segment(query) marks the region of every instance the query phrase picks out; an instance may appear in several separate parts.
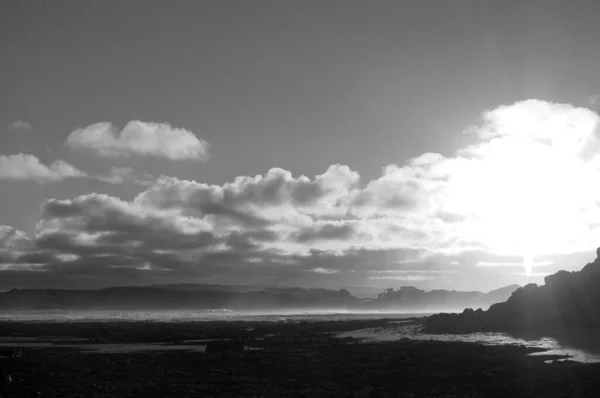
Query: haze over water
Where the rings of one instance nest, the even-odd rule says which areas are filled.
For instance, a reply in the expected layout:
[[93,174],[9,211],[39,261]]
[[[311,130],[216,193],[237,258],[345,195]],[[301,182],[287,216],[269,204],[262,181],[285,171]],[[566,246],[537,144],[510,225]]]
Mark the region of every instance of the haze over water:
[[33,310],[25,311],[13,311],[0,314],[0,320],[42,322],[54,321],[58,322],[71,321],[91,321],[95,322],[108,321],[155,321],[162,322],[203,321],[289,321],[295,322],[306,321],[346,320],[363,319],[375,319],[384,318],[401,319],[431,315],[434,312],[410,313],[405,312],[401,313],[380,311],[374,312],[346,312],[338,310],[292,310],[252,311],[234,311],[226,309],[215,309],[213,310],[169,311],[37,311]]

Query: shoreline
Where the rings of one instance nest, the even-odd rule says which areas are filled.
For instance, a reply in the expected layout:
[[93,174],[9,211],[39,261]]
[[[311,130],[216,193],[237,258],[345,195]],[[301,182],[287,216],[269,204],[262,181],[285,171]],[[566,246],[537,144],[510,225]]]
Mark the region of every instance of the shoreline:
[[[564,360],[564,356],[546,356],[528,355],[545,350],[520,346],[488,346],[470,343],[405,340],[372,343],[349,337],[340,339],[339,333],[371,328],[394,328],[394,319],[284,323],[260,322],[218,322],[163,323],[145,322],[111,324],[108,329],[109,334],[100,344],[134,344],[148,343],[151,336],[156,341],[176,343],[186,334],[190,337],[221,339],[243,339],[253,347],[262,349],[214,355],[184,350],[125,353],[90,353],[57,345],[40,349],[25,349],[21,357],[6,361],[5,366],[12,366],[18,381],[3,393],[5,397],[25,397],[86,396],[109,397],[142,396],[149,397],[190,397],[247,396],[278,397],[333,396],[337,397],[458,396],[549,396],[560,393],[573,395],[574,391],[600,391],[600,365],[575,363],[571,361],[551,364],[543,363],[550,358]],[[64,336],[71,332],[87,333],[94,327],[106,327],[106,323],[60,324],[45,324],[50,328],[63,327]],[[30,333],[40,332],[40,324],[13,324],[11,329],[30,328]],[[69,329],[73,324],[80,328]]]

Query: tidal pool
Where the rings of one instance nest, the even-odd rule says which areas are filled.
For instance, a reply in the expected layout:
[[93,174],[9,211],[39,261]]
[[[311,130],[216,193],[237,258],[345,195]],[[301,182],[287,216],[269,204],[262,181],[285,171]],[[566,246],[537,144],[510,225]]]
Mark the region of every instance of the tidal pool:
[[568,358],[546,361],[550,362],[557,362],[568,360],[584,363],[600,363],[600,340],[593,344],[586,343],[586,349],[576,348],[559,343],[555,338],[549,337],[530,339],[515,337],[502,333],[443,334],[432,334],[422,333],[420,325],[408,325],[399,324],[398,326],[389,328],[371,328],[339,333],[337,337],[344,338],[349,337],[358,339],[364,342],[382,342],[406,339],[428,341],[463,342],[491,345],[523,346],[546,350],[529,354],[534,356],[553,355],[565,356]]

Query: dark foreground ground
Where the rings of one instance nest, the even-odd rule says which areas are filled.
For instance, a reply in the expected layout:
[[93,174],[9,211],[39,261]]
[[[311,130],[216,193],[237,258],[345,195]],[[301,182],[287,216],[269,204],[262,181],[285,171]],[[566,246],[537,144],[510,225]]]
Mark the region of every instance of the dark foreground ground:
[[[197,352],[172,351],[126,354],[102,354],[57,347],[50,349],[25,349],[22,357],[5,362],[4,366],[11,368],[15,379],[13,385],[3,393],[5,397],[308,397],[600,397],[600,365],[585,365],[572,363],[544,364],[549,357],[531,357],[524,355],[534,350],[516,347],[489,347],[474,344],[406,341],[387,343],[365,344],[348,339],[337,339],[330,333],[369,327],[391,327],[385,319],[376,321],[320,322],[285,324],[236,322],[232,323],[161,323],[140,322],[103,324],[101,341],[109,342],[120,341],[172,341],[199,338],[243,338],[249,346],[264,349],[219,355],[209,355]],[[99,324],[27,324],[3,323],[3,334],[25,333],[29,336],[88,336],[96,334]]]

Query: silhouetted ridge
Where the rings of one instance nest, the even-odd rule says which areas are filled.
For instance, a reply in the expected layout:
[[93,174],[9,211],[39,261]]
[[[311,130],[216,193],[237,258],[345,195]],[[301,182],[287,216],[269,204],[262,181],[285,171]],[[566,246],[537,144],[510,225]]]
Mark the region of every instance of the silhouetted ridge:
[[468,309],[461,314],[440,314],[429,317],[426,322],[425,330],[429,332],[462,332],[485,331],[543,331],[560,329],[581,328],[588,329],[600,327],[600,248],[598,248],[596,260],[588,264],[579,271],[570,272],[562,270],[545,277],[545,285],[529,284],[515,291],[506,302],[494,304],[486,311],[475,311]]
[[359,301],[346,290],[338,290],[287,288],[272,288],[256,291],[240,292],[245,289],[213,288],[205,290],[188,285],[183,287],[179,285],[172,288],[168,285],[144,287],[140,286],[114,287],[97,290],[16,289],[0,294],[0,309],[25,310],[67,309],[74,310],[195,310],[224,308],[240,310],[301,309],[322,308],[343,310],[355,305]]
[[295,310],[314,309],[372,311],[384,310],[398,312],[430,312],[442,310],[456,310],[475,305],[487,308],[489,305],[506,299],[518,286],[510,286],[487,293],[477,292],[462,292],[450,290],[435,290],[427,292],[411,286],[405,286],[398,290],[388,289],[376,299],[357,299],[346,289],[333,290],[316,288],[309,289],[294,287],[268,287],[189,284],[113,287],[97,290],[15,289],[0,294],[0,310],[46,310],[51,309],[74,310],[191,310],[214,309],[251,310],[271,310],[282,309]]
[[450,311],[454,311],[473,306],[484,308],[488,308],[492,304],[504,301],[516,290],[521,287],[518,285],[511,285],[485,293],[477,291],[460,291],[439,289],[430,291],[425,291],[412,286],[402,286],[398,289],[391,288],[378,295],[377,299],[370,303],[373,308],[380,309],[411,310],[410,311],[430,312],[443,310]]

